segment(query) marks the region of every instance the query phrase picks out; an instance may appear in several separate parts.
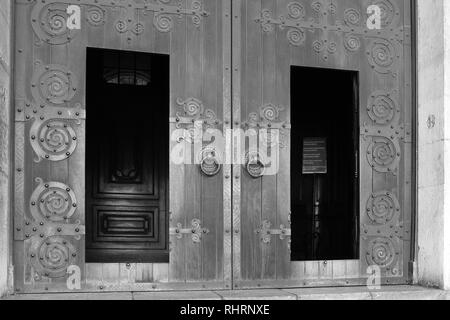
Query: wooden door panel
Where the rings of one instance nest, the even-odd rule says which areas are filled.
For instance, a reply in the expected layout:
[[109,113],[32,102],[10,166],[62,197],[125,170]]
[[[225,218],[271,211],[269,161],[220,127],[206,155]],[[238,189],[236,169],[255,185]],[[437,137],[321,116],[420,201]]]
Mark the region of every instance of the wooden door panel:
[[[235,166],[235,170],[240,172],[238,181],[234,183],[233,193],[239,204],[234,206],[233,217],[239,231],[234,233],[234,261],[235,288],[271,286],[295,286],[365,284],[367,276],[367,267],[371,265],[380,266],[382,274],[382,283],[404,283],[408,280],[409,242],[411,209],[411,123],[412,119],[411,64],[411,12],[410,1],[397,0],[363,1],[346,0],[340,1],[278,0],[246,1],[234,0],[233,5],[235,19],[233,25],[233,55],[235,64],[233,90],[235,123],[247,128],[255,125],[259,128],[280,128],[279,169],[277,176],[252,178],[245,166]],[[291,261],[290,244],[291,232],[290,225],[291,129],[290,66],[326,68],[357,71],[359,79],[358,100],[361,129],[359,151],[360,208],[359,217],[360,240],[359,259],[338,261]],[[378,5],[382,11],[382,30],[369,30],[366,26],[368,5]],[[300,92],[303,88],[294,88]]]
[[[119,2],[74,0],[41,2],[16,1],[16,111],[16,132],[15,255],[17,288],[26,292],[53,291],[68,291],[65,272],[70,264],[81,267],[82,290],[150,290],[190,288],[230,288],[231,278],[231,205],[227,202],[231,201],[231,169],[225,165],[214,175],[202,172],[197,164],[170,164],[168,185],[169,205],[165,210],[170,219],[158,225],[158,217],[165,213],[153,207],[152,200],[160,197],[157,175],[146,175],[151,180],[131,195],[124,195],[109,181],[103,181],[94,195],[104,201],[95,208],[103,218],[100,235],[105,239],[114,238],[118,221],[134,239],[151,242],[151,225],[170,234],[166,248],[170,250],[170,263],[85,263],[84,225],[91,221],[85,221],[85,155],[86,129],[85,118],[89,118],[89,108],[86,104],[86,63],[88,47],[165,54],[170,55],[170,134],[179,129],[191,129],[193,119],[204,119],[207,126],[220,129],[230,126],[231,107],[229,97],[231,85],[229,20],[231,8],[229,1],[155,0],[148,2],[129,0]],[[42,189],[42,196],[55,199],[50,217],[71,215],[69,220],[41,224],[32,214],[30,199]],[[67,5],[78,5],[81,9],[81,30],[70,30],[65,26]],[[38,251],[54,253],[57,261],[32,261],[31,252]],[[137,211],[129,202],[144,198],[148,201]],[[41,136],[50,131],[58,132],[48,141],[40,142]],[[124,220],[123,213],[131,210],[136,214]],[[171,149],[183,143],[174,138],[171,142]],[[112,205],[110,197],[120,197],[119,203]],[[48,244],[41,241],[41,231],[48,240]],[[46,192],[46,184],[56,194]],[[36,203],[37,210],[48,210],[48,206],[43,209]],[[109,170],[108,164],[101,169]],[[130,250],[130,256],[137,253]]]

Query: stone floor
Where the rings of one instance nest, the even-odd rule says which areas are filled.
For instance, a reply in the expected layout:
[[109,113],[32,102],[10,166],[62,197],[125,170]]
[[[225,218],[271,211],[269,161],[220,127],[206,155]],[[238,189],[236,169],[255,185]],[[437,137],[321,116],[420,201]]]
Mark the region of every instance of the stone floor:
[[366,287],[334,288],[294,289],[239,290],[233,291],[196,291],[174,292],[120,292],[104,293],[40,294],[30,294],[16,295],[5,298],[7,300],[450,300],[450,292],[436,289],[425,288],[416,286],[393,286],[389,287],[384,287],[380,290],[376,291],[369,291]]

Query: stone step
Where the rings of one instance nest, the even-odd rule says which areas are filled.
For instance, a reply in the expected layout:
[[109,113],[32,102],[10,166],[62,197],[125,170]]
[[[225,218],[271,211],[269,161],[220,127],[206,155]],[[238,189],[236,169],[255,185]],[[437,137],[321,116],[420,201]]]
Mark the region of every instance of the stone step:
[[3,299],[8,300],[450,300],[450,292],[442,290],[415,286],[391,286],[384,287],[380,290],[369,290],[365,287],[311,288],[287,289],[236,290],[230,291],[189,291],[167,292],[123,292],[101,293],[72,293],[50,294],[27,294],[13,295]]

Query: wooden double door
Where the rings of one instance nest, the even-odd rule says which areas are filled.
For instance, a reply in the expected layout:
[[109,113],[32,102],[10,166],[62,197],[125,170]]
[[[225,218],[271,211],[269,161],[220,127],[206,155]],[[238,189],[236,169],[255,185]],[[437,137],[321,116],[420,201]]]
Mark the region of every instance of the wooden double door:
[[[14,232],[15,288],[21,292],[210,289],[351,285],[366,284],[369,266],[379,267],[383,284],[407,283],[411,248],[412,176],[411,2],[406,0],[218,0],[86,1],[82,0],[16,1],[15,106],[16,110]],[[329,170],[340,170],[331,154],[346,153],[349,176],[345,188],[354,187],[355,192],[338,192],[340,174],[319,177],[330,180],[323,192],[333,193],[326,205],[348,204],[321,222],[325,229],[305,231],[290,225],[315,211],[296,209],[303,194],[292,178],[311,188],[294,155],[301,156],[306,137],[323,133],[302,131],[305,115],[321,115],[307,110],[333,108],[335,129],[351,127],[346,137],[326,140],[331,151],[327,161]],[[114,96],[102,97],[101,87],[89,85],[88,48],[162,55],[168,58],[169,91],[161,89],[143,93],[139,101]],[[149,132],[120,122],[134,120],[136,126],[151,126],[166,111],[157,108],[167,108],[167,131],[157,138],[148,157],[144,142],[133,154],[145,160],[140,169],[157,157],[159,162],[140,176],[128,166],[130,157],[105,157],[102,170],[120,162],[125,171],[116,171],[103,187],[112,192],[94,193],[90,179],[89,148],[96,140],[90,138],[89,127],[98,125],[99,139],[108,138],[113,126],[126,137],[130,130],[141,136]],[[348,249],[331,256],[328,251],[302,256],[302,244],[317,236],[336,235],[349,232]],[[302,78],[306,73],[292,71],[297,67],[350,71],[343,99],[339,90],[330,90],[333,83],[314,78],[315,86]],[[167,174],[158,175],[158,203],[142,181],[166,170],[161,161],[167,161]],[[380,30],[367,27],[371,4],[380,9]],[[269,150],[267,156],[254,149],[242,138],[251,130],[256,131],[257,145]],[[135,202],[120,202],[131,197],[125,189],[133,184],[145,186]],[[147,77],[139,72],[139,84],[156,84],[165,78],[151,72]],[[138,83],[136,70],[128,67],[124,81]],[[334,220],[339,229],[341,217],[350,221],[341,233],[332,231]],[[75,18],[79,7],[79,28],[68,28],[67,20]],[[122,136],[116,142],[124,150],[133,150]],[[68,285],[78,271],[81,279],[79,287]],[[221,132],[222,135],[204,134],[198,149],[198,132]],[[108,104],[121,101],[123,106],[110,111]],[[107,254],[110,248],[126,250],[120,254]],[[92,219],[95,206],[99,225],[95,227]],[[110,74],[102,80],[114,85],[114,77]],[[166,94],[167,104],[158,102]],[[145,109],[132,108],[141,102]],[[315,118],[318,127],[326,124]],[[91,91],[98,98],[88,98]]]

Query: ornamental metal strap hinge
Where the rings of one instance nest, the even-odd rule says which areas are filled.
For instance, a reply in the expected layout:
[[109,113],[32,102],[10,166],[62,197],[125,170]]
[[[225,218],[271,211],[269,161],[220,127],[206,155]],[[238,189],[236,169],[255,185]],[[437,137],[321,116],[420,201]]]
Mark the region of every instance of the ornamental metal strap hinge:
[[372,194],[369,198],[366,205],[366,214],[370,221],[369,223],[365,223],[361,225],[362,236],[363,240],[369,237],[386,237],[392,239],[395,237],[401,240],[410,240],[410,229],[411,225],[410,221],[400,221],[401,213],[401,206],[394,192],[390,191],[381,191]]
[[[28,204],[30,213],[33,218],[27,218],[24,214],[24,209],[22,213],[16,212],[15,219],[15,230],[14,234],[15,240],[23,240],[39,238],[43,239],[54,236],[74,236],[78,238],[85,234],[85,226],[81,225],[81,221],[74,219],[78,205],[74,191],[68,185],[58,182],[45,182],[40,178],[34,179],[38,184],[31,196]],[[68,223],[71,221],[75,221],[75,223]]]
[[403,241],[409,241],[411,238],[410,230],[411,226],[411,222],[406,222],[394,223],[389,223],[384,225],[364,224],[361,225],[362,231],[362,238],[366,240],[370,237],[384,237],[392,239],[395,237]]
[[[36,44],[41,45],[45,42],[53,45],[57,45],[69,43],[73,40],[80,34],[80,30],[67,28],[64,22],[68,20],[69,16],[67,9],[69,5],[81,6],[83,14],[88,26],[93,28],[102,27],[111,19],[107,26],[113,25],[113,30],[120,34],[126,34],[128,42],[132,40],[132,35],[139,36],[143,34],[148,27],[148,23],[136,18],[146,17],[153,13],[153,25],[159,32],[164,33],[170,32],[175,28],[177,19],[181,22],[183,17],[189,17],[195,27],[199,28],[202,21],[211,14],[204,9],[204,3],[196,0],[189,5],[184,6],[181,2],[177,5],[171,5],[168,0],[139,1],[131,0],[110,1],[110,0],[49,0],[45,1],[38,1],[35,3],[31,13],[31,25],[37,38]],[[118,18],[110,12],[116,11],[121,13]],[[30,4],[35,1],[26,1],[25,4]]]
[[403,124],[387,126],[372,126],[365,124],[360,128],[360,133],[364,138],[371,137],[382,137],[387,138],[393,141],[397,139],[405,143],[412,143],[412,128],[411,124],[405,123]]
[[255,230],[255,233],[260,236],[260,240],[264,243],[266,244],[270,244],[272,239],[273,234],[274,235],[278,235],[280,240],[284,240],[289,237],[288,242],[289,246],[290,244],[291,229],[284,226],[285,225],[280,225],[280,229],[271,229],[272,225],[270,221],[265,220],[257,230]]
[[81,121],[86,118],[86,111],[79,102],[74,102],[79,91],[78,81],[76,75],[65,66],[61,65],[51,64],[47,65],[37,59],[34,63],[34,69],[30,84],[32,99],[17,99],[15,104],[16,108],[15,119],[16,123],[32,121],[32,125],[29,131],[29,140],[36,156],[34,161],[39,162],[43,160],[54,161],[60,161],[68,159],[76,150],[78,142],[77,131],[75,125],[81,125]]
[[182,239],[184,234],[185,235],[191,235],[191,240],[192,238],[193,243],[200,243],[202,240],[203,235],[207,235],[210,231],[206,228],[202,228],[201,220],[197,219],[193,219],[191,222],[191,227],[189,228],[183,228],[182,224],[178,223],[175,228],[170,228],[170,235],[175,235],[177,239]]
[[42,221],[38,222],[34,221],[25,221],[22,226],[16,223],[15,236],[15,240],[25,240],[33,238],[39,238],[43,239],[54,236],[69,236],[80,237],[85,234],[85,227],[79,220],[76,224],[54,223],[56,222]]

